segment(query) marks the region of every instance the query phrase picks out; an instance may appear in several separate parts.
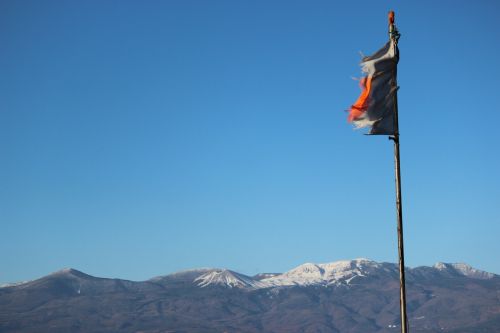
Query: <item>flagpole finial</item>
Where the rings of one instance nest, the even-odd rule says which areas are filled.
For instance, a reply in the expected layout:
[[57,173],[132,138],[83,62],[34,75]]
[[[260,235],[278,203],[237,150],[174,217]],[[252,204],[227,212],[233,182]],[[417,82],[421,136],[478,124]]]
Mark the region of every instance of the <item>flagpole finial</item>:
[[393,25],[395,20],[395,15],[394,11],[390,10],[388,14],[388,19],[389,25]]
[[398,38],[399,40],[400,35],[395,25],[395,15],[394,11],[390,10],[388,14],[389,31],[389,35],[391,39],[393,39],[397,44]]

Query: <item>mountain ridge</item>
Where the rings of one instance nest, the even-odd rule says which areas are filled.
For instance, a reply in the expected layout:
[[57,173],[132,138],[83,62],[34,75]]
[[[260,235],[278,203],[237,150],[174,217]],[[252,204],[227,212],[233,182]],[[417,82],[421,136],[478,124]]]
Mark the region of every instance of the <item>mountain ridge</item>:
[[[62,276],[67,275],[87,279],[102,279],[127,281],[132,283],[149,282],[159,282],[180,277],[192,278],[201,288],[210,285],[225,285],[229,287],[252,288],[269,288],[279,286],[322,285],[336,284],[344,282],[348,284],[357,277],[364,277],[372,271],[381,268],[392,270],[398,266],[394,263],[378,262],[365,258],[357,258],[350,260],[342,260],[324,263],[305,263],[295,267],[283,273],[259,273],[253,276],[249,276],[226,268],[196,268],[178,271],[169,274],[157,276],[143,281],[137,281],[118,278],[107,278],[90,275],[74,268],[63,268],[38,279],[2,284],[0,288],[5,288],[19,286],[53,276]],[[425,270],[434,269],[441,273],[462,275],[470,278],[481,279],[491,279],[500,275],[474,268],[466,263],[450,263],[438,262],[431,266],[404,267],[410,274],[419,270]]]
[[[226,269],[206,268],[181,271],[143,281],[136,281],[95,277],[74,269],[64,269],[21,285],[0,288],[0,332],[44,333],[73,332],[147,332],[151,333],[170,332],[196,333],[234,331],[254,333],[317,332],[323,333],[338,332],[399,332],[399,282],[398,265],[391,263],[380,263],[361,258],[320,264],[305,263],[283,273],[262,273],[250,276]],[[438,264],[407,269],[407,286],[408,314],[411,330],[422,332],[498,332],[500,321],[500,276],[473,268],[464,264]]]

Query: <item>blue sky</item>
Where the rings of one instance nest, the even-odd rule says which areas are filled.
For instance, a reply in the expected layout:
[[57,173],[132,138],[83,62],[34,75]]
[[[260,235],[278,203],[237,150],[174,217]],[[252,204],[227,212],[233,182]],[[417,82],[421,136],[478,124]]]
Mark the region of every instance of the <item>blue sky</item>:
[[399,97],[406,257],[407,266],[431,265],[438,261],[465,262],[484,270],[500,273],[500,202],[499,107],[495,101],[499,84],[500,4],[494,1],[361,1],[355,2],[299,1],[1,1],[0,8],[0,283],[30,279],[70,266],[94,275],[138,280],[193,267],[225,267],[248,274],[287,270],[305,262],[324,262],[361,257],[396,263],[397,250],[392,143],[385,137],[367,137],[347,124],[345,111],[356,99],[360,90],[352,77],[360,76],[359,53],[371,54],[387,41],[386,13],[394,8],[400,32]]

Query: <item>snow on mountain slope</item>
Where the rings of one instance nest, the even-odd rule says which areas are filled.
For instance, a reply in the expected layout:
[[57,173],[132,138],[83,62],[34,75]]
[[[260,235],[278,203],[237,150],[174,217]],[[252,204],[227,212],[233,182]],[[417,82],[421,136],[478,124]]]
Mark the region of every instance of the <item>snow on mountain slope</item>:
[[205,287],[211,285],[226,286],[230,288],[241,288],[256,289],[268,287],[268,285],[252,278],[248,276],[225,269],[215,269],[207,272],[201,275],[194,280],[197,285],[201,287]]
[[[64,268],[60,270],[59,270],[48,275],[47,277],[69,276],[69,277],[73,276],[74,277],[93,278],[95,278],[89,275],[72,268]],[[0,285],[0,288],[17,287],[24,287],[36,282],[39,280],[26,280],[28,281],[23,281],[11,283],[8,283]]]
[[361,257],[360,259],[340,261],[322,264],[317,264],[307,263],[299,266],[283,274],[261,280],[261,282],[268,284],[270,286],[285,286],[298,285],[302,286],[311,285],[329,285],[348,284],[354,279],[358,277],[363,277],[375,270],[381,267],[381,264]]
[[432,266],[440,271],[451,271],[467,277],[479,279],[490,279],[494,277],[494,274],[480,270],[474,268],[467,264],[463,263],[445,263],[439,262]]
[[25,280],[27,281],[22,281],[9,283],[5,283],[0,285],[0,288],[4,288],[20,286],[26,284],[27,284],[33,280]]
[[283,274],[270,274],[267,276],[258,276],[254,278],[226,269],[213,269],[201,271],[199,275],[192,281],[200,287],[205,287],[213,285],[224,286],[231,288],[239,288],[256,289],[285,286],[290,286],[297,285],[301,286],[314,285],[320,285],[325,286],[329,285],[348,284],[354,279],[358,277],[363,277],[375,270],[380,268],[381,264],[375,262],[367,259],[355,259],[322,264],[307,263],[299,266]]
[[262,280],[268,278],[270,278],[276,276],[281,275],[281,273],[261,273],[254,275],[252,278],[256,280]]

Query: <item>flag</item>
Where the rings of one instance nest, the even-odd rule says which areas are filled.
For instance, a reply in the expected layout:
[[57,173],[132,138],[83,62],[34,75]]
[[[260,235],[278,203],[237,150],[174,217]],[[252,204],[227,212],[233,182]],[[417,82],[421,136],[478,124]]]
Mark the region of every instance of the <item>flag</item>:
[[387,44],[371,56],[364,57],[361,62],[362,71],[367,75],[359,80],[362,91],[359,97],[349,110],[348,121],[353,123],[358,128],[362,128],[366,127],[370,128],[369,134],[376,135],[391,135],[395,134],[395,126],[394,119],[397,85],[396,81],[397,69],[397,65],[399,58],[399,52],[395,41],[392,37]]

